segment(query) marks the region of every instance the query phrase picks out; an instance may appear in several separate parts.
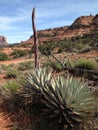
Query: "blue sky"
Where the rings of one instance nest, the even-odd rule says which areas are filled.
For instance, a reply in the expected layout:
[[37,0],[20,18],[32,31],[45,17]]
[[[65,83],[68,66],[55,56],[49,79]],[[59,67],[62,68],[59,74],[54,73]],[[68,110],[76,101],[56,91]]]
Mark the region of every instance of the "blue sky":
[[15,43],[26,40],[33,34],[32,29],[31,16],[32,10],[35,5],[36,8],[36,22],[37,30],[43,29],[63,26],[72,24],[73,21],[78,17],[83,15],[87,15],[94,14],[92,15],[98,14],[98,0],[0,0],[0,35],[3,35],[7,37],[8,41],[8,43]]

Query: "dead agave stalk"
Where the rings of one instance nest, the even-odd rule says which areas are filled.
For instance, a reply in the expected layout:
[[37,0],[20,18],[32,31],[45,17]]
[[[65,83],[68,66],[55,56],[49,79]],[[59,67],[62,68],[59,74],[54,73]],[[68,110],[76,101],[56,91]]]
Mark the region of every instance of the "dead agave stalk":
[[34,38],[34,47],[35,61],[35,68],[39,68],[39,57],[38,59],[39,55],[38,50],[38,45],[37,32],[35,22],[35,8],[33,8],[32,15],[32,24],[33,32],[34,36],[33,34]]

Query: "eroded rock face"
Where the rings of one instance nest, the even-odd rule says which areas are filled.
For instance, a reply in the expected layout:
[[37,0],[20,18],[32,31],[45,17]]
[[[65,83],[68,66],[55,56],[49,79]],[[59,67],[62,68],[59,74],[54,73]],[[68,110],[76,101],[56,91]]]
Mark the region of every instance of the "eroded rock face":
[[0,46],[8,45],[7,40],[7,38],[3,36],[0,36]]
[[93,18],[92,23],[94,25],[98,25],[98,14],[95,14],[97,15]]
[[79,25],[89,26],[91,24],[94,17],[95,16],[82,16],[78,18],[77,18],[72,25],[72,26]]

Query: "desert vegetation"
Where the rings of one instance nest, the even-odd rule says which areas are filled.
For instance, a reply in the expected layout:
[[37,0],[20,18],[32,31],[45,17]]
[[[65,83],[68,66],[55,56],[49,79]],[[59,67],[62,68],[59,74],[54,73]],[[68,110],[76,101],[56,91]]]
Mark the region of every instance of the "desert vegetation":
[[0,53],[0,61],[4,61],[9,59],[9,58],[6,53]]
[[12,58],[16,58],[23,57],[29,54],[30,52],[27,50],[23,50],[15,49],[10,55],[14,57]]
[[[7,81],[7,82],[3,83],[0,88],[0,102],[3,113],[5,110],[5,112],[10,119],[13,124],[10,125],[10,128],[14,130],[22,130],[20,129],[28,130],[30,129],[35,130],[52,130],[50,129],[59,130],[85,130],[96,129],[98,117],[97,106],[98,92],[97,88],[93,89],[92,85],[88,83],[85,82],[85,80],[76,78],[70,77],[70,74],[65,72],[64,67],[59,63],[58,62],[51,59],[51,51],[47,54],[50,58],[51,62],[42,63],[41,67],[42,66],[46,66],[35,70],[34,66],[34,62],[28,61],[30,62],[25,62],[17,64],[12,64],[8,66],[2,65],[1,66],[1,73],[5,73],[5,77]],[[88,61],[87,59],[81,59],[76,62],[73,62],[75,61],[70,62],[73,68],[78,68],[92,70],[97,70],[97,62]],[[65,67],[69,65],[66,61]],[[63,72],[62,75],[61,77],[59,72]],[[44,53],[40,54],[45,57]],[[58,76],[55,74],[58,73]],[[47,55],[46,58],[47,60]],[[60,61],[63,63],[61,60]]]
[[[56,129],[54,130],[62,129],[60,130],[69,129],[67,130],[74,129],[89,129],[88,126],[90,127],[91,123],[96,115],[96,102],[95,97],[92,90],[91,92],[89,88],[88,88],[86,84],[79,80],[72,77],[68,77],[67,79],[61,76],[56,77],[52,75],[52,70],[50,69],[44,68],[42,69],[38,68],[40,69],[35,69],[28,73],[26,76],[20,83],[15,81],[13,82],[9,82],[3,85],[0,89],[0,102],[3,108],[3,106],[5,106],[5,110],[12,120],[15,121],[11,127],[14,128],[28,130],[28,128],[34,130],[43,129],[47,130],[48,129]],[[25,121],[28,120],[28,124],[23,122]],[[13,120],[13,119],[17,119],[18,120]]]
[[89,60],[85,59],[81,58],[83,59],[80,59],[76,62],[75,67],[76,68],[84,69],[93,70],[98,70],[98,66],[96,62],[94,61]]
[[[4,51],[4,47],[0,53],[0,61],[8,60],[9,58],[13,63],[8,65],[0,64],[0,76],[4,75],[3,76],[3,80],[0,87],[0,113],[4,112],[4,117],[9,118],[12,123],[7,126],[3,127],[8,127],[13,130],[97,130],[98,124],[98,104],[97,106],[98,98],[98,59],[94,53],[92,58],[89,52],[94,51],[95,54],[98,50],[98,36],[97,38],[98,33],[96,30],[88,34],[84,34],[81,36],[76,36],[69,38],[65,38],[58,40],[53,40],[53,36],[57,36],[57,30],[49,34],[39,33],[38,37],[52,37],[52,39],[44,42],[38,46],[36,39],[37,32],[36,31],[33,23],[34,37],[34,46],[32,47],[22,43],[21,45],[17,44],[8,46],[12,47],[11,52],[8,52],[8,56]],[[26,60],[25,61],[20,63],[14,64],[12,60],[20,59],[23,58]],[[70,30],[82,28],[84,30],[85,26],[79,25],[78,26],[70,27]],[[35,60],[32,61],[26,61],[29,57]],[[34,14],[32,14],[32,22],[34,23]],[[47,30],[51,32],[51,29]],[[38,59],[38,54],[40,59]]]
[[57,41],[52,42],[54,41],[46,43],[45,41],[44,46],[43,48],[43,45],[40,45],[39,48],[42,53],[44,51],[45,52],[49,50],[50,49],[51,51],[55,50],[53,49],[58,47],[59,48],[58,52],[66,51],[67,52],[78,52],[78,53],[83,51],[84,49],[88,48],[89,52],[91,49],[98,49],[98,36],[97,38],[98,33],[96,31],[95,33],[89,34],[85,34],[82,36],[78,36],[72,37],[68,39],[65,38],[64,40],[60,40],[56,42]]

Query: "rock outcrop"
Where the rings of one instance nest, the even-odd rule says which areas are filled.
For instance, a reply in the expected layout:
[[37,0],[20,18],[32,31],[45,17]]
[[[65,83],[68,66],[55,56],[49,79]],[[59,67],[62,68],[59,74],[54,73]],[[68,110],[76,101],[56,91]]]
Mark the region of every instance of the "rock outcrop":
[[[91,30],[93,33],[93,30],[97,30],[98,28],[98,14],[94,15],[96,16],[91,15],[87,16],[82,16],[76,19],[70,26],[66,26],[57,28],[42,30],[40,30],[36,33],[38,33],[38,37],[39,43],[54,41],[62,40],[66,38],[70,38],[79,35],[77,36],[82,36],[83,34],[87,34],[91,33]],[[21,42],[24,44],[33,44],[33,36],[31,36],[27,41]]]
[[96,26],[97,24],[98,26],[98,13],[92,20],[92,24]]
[[71,26],[81,25],[86,26],[90,26],[90,24],[91,24],[94,17],[95,16],[89,15],[91,16],[82,16],[76,19],[72,25]]
[[0,46],[3,46],[8,45],[7,40],[7,38],[3,36],[0,36]]

